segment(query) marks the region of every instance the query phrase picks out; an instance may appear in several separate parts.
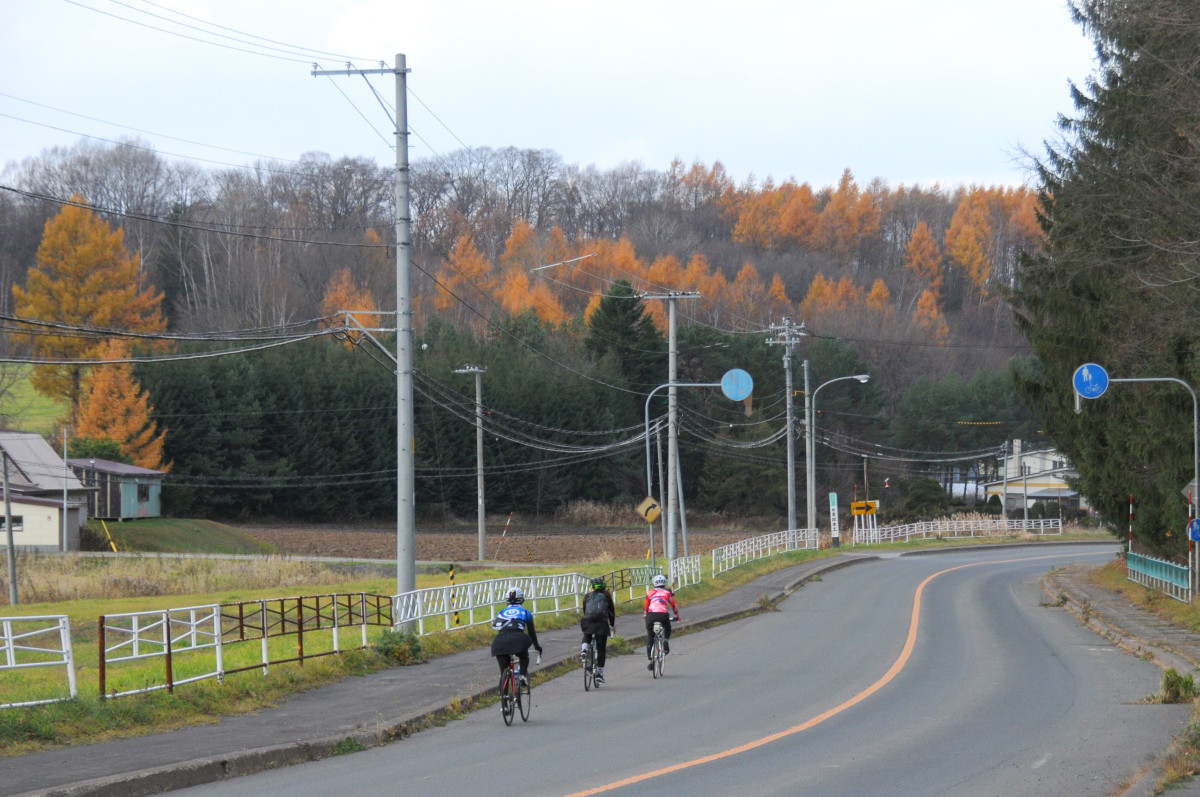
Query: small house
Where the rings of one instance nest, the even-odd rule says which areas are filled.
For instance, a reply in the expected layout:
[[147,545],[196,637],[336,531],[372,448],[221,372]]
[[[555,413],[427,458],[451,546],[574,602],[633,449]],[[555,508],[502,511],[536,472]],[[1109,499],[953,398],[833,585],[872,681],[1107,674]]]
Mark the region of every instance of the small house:
[[12,513],[13,546],[26,549],[74,551],[79,549],[80,531],[87,521],[87,489],[75,476],[40,434],[5,430],[0,430],[0,451],[4,455],[8,485],[7,508],[0,504],[0,544],[7,544],[5,511]]
[[161,486],[166,473],[159,471],[102,459],[73,458],[67,461],[75,475],[84,486],[91,489],[88,495],[88,516],[98,519],[120,521],[161,516]]

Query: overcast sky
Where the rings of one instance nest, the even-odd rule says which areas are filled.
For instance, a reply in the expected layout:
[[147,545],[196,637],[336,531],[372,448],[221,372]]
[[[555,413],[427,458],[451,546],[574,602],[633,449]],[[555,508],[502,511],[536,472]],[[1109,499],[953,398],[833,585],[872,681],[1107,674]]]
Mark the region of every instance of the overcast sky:
[[313,61],[325,69],[374,68],[404,52],[409,66],[411,158],[435,157],[465,146],[553,149],[568,163],[607,169],[629,160],[664,171],[673,159],[723,164],[735,181],[794,178],[817,187],[833,184],[848,167],[861,183],[879,177],[891,185],[1030,184],[1022,149],[1041,154],[1044,140],[1056,138],[1056,114],[1070,112],[1069,82],[1083,83],[1093,68],[1093,48],[1060,0],[723,0],[564,1],[516,0],[0,0],[0,165],[37,155],[50,146],[72,146],[86,136],[109,141],[135,135],[166,157],[190,158],[209,168],[266,158],[289,160],[314,151],[392,164],[394,80],[390,74],[370,77],[378,98],[362,77],[313,77]]

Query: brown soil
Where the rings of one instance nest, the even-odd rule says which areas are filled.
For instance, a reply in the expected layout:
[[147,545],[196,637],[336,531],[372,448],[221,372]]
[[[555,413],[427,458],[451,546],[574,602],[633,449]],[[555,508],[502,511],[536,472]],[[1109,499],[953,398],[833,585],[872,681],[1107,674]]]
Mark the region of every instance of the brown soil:
[[[514,525],[504,534],[503,527],[487,528],[487,558],[494,561],[547,563],[603,561],[609,559],[637,559],[646,557],[649,546],[648,530],[623,529],[602,527],[565,530],[544,527],[519,528]],[[395,560],[397,532],[395,525],[373,524],[354,525],[240,524],[242,531],[277,548],[282,554]],[[417,529],[415,536],[416,557],[417,561],[468,562],[477,560],[477,527],[456,527],[431,530]],[[714,548],[763,533],[743,530],[688,529],[688,544],[690,554],[707,554]],[[661,530],[655,526],[655,557],[663,556]]]

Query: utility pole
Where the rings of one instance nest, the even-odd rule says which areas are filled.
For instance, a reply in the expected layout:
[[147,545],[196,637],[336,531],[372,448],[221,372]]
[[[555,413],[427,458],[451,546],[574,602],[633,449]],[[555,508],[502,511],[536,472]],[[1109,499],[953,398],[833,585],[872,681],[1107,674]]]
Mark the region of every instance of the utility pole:
[[481,387],[481,374],[487,370],[480,366],[466,364],[453,372],[458,374],[471,373],[475,375],[476,404],[475,410],[476,420],[477,487],[478,549],[478,559],[483,562],[486,558],[486,536],[484,488],[484,461],[483,448],[484,442]]
[[812,417],[809,360],[803,360],[805,406],[806,482],[807,529],[816,529],[815,481],[813,474],[814,463],[813,446],[813,438],[811,432]]
[[[677,370],[676,299],[701,299],[699,292],[678,292],[672,291],[665,294],[643,294],[642,299],[668,300],[668,434],[667,473],[664,491],[667,497],[664,531],[666,535],[667,547],[664,553],[668,561],[677,558],[677,536],[678,494],[676,488],[678,481],[678,429],[676,384]],[[685,538],[683,548],[687,551],[687,542]]]
[[11,497],[9,487],[8,455],[6,450],[1,452],[3,457],[3,484],[5,508],[5,526],[7,534],[7,569],[9,602],[11,607],[18,604],[17,576],[14,541],[12,524]]
[[410,179],[408,157],[406,58],[404,54],[396,54],[394,68],[388,69],[384,63],[377,69],[320,70],[314,66],[312,76],[391,74],[395,76],[396,115],[395,124],[396,173],[395,190],[396,214],[395,230],[396,246],[396,329],[397,439],[397,593],[402,594],[416,590],[415,527],[415,462],[413,449],[414,423],[411,281]]
[[[792,356],[792,349],[799,342],[799,338],[807,335],[803,321],[797,328],[789,317],[783,317],[781,326],[771,325],[771,331],[778,333],[777,337],[767,339],[766,343],[770,345],[780,344],[784,346],[783,362],[786,376],[786,425],[787,447],[787,483],[788,505],[787,527],[789,531],[797,529],[796,524],[794,430]],[[807,367],[806,370],[806,397],[807,395]]]

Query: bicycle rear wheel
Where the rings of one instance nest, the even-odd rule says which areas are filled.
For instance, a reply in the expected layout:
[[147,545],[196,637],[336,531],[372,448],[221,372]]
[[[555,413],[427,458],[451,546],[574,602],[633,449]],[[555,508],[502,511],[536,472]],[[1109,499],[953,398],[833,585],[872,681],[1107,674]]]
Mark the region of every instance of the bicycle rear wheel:
[[530,714],[532,702],[531,697],[530,684],[526,681],[524,682],[517,680],[516,703],[521,715],[523,722],[528,720]]
[[502,716],[506,725],[511,725],[513,721],[515,708],[515,698],[516,696],[514,688],[515,679],[511,668],[504,673],[501,678],[500,689],[500,697]]
[[595,656],[595,641],[589,643],[585,656],[583,664],[584,676],[584,683],[585,691],[589,691],[594,682],[594,668],[593,668]]
[[661,677],[663,656],[661,635],[656,635],[652,647],[651,654],[652,674],[655,679]]

